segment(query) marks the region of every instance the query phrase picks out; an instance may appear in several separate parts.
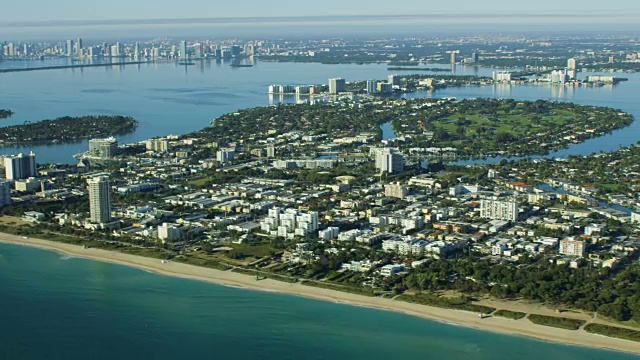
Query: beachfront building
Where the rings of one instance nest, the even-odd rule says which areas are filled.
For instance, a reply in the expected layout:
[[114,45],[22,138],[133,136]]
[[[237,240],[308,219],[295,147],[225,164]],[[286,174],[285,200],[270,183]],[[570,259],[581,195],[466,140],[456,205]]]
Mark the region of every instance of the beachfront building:
[[292,239],[296,236],[306,236],[311,234],[318,230],[318,213],[313,211],[305,212],[295,209],[289,209],[283,210],[276,207],[268,210],[268,216],[259,223],[262,231],[274,237],[280,237]]
[[163,225],[158,226],[158,239],[164,242],[171,241],[177,241],[183,238],[184,234],[181,228],[180,228],[174,224],[166,223],[161,224]]
[[111,188],[110,181],[108,176],[99,176],[87,180],[90,205],[90,220],[92,223],[101,224],[107,223],[111,221]]

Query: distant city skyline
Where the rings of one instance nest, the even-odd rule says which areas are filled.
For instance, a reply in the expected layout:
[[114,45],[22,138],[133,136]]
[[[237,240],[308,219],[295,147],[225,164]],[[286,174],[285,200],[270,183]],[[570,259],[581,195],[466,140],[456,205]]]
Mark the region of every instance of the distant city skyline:
[[543,14],[548,13],[559,14],[564,11],[572,11],[566,14],[608,11],[639,11],[640,7],[637,2],[629,0],[613,0],[606,2],[588,2],[577,0],[567,0],[560,2],[549,0],[541,0],[534,2],[515,2],[504,0],[493,0],[486,2],[480,2],[469,0],[459,0],[453,5],[445,2],[435,3],[418,0],[406,0],[400,4],[379,1],[374,3],[364,0],[352,0],[347,2],[338,0],[326,0],[321,3],[311,3],[287,0],[275,3],[258,0],[246,0],[241,3],[225,3],[197,0],[185,0],[178,2],[170,0],[143,1],[129,0],[113,0],[108,2],[75,0],[66,0],[62,2],[53,2],[46,0],[33,0],[28,2],[9,2],[3,6],[3,12],[11,15],[10,20],[2,22],[41,22],[67,20],[75,21],[80,20],[86,21],[107,20],[208,18],[241,17],[337,16],[427,14],[508,14],[525,15],[531,13]]

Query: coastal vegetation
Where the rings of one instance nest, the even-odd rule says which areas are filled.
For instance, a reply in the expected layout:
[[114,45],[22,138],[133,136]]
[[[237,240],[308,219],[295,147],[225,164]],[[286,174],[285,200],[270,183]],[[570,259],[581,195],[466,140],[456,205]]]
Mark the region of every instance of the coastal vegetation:
[[404,294],[398,297],[398,300],[432,306],[451,309],[462,310],[484,314],[488,314],[497,310],[495,308],[481,305],[473,304],[473,299],[467,296],[449,297],[440,296],[430,293],[418,293],[414,295]]
[[537,314],[529,314],[528,318],[530,322],[540,325],[555,327],[564,329],[569,330],[577,330],[586,323],[584,320],[573,319],[569,318],[549,316]]
[[502,317],[514,320],[518,320],[524,318],[527,314],[523,312],[513,311],[512,311],[501,309],[502,310],[498,310],[491,314],[494,316]]
[[134,118],[122,116],[102,116],[62,117],[52,120],[45,120],[33,123],[27,122],[22,125],[17,125],[5,127],[0,131],[0,143],[6,143],[57,142],[73,141],[84,138],[91,138],[102,137],[119,134],[126,134],[136,129],[138,123]]
[[611,337],[619,338],[627,340],[636,341],[640,342],[640,331],[626,328],[617,327],[601,324],[592,323],[585,326],[584,330],[588,332]]
[[10,117],[14,114],[11,110],[5,109],[0,109],[0,119],[2,119]]
[[487,260],[473,259],[435,260],[423,264],[405,277],[389,277],[385,288],[416,292],[429,291],[455,291],[465,294],[484,296],[488,295],[495,298],[508,300],[523,299],[544,303],[552,307],[562,306],[596,312],[600,315],[617,321],[640,320],[640,266],[636,264],[627,267],[616,272],[587,267],[572,269],[567,265],[563,266],[554,265],[543,259],[523,259],[515,264],[503,263],[493,264]]

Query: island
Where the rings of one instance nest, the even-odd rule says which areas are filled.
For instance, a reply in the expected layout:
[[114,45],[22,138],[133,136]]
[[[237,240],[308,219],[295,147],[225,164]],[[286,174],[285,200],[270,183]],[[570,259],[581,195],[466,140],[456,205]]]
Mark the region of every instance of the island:
[[11,117],[14,113],[10,110],[6,109],[0,109],[0,119],[3,119]]
[[22,125],[15,125],[2,128],[0,135],[0,143],[9,144],[43,142],[61,142],[74,141],[79,139],[104,137],[112,135],[125,134],[134,131],[139,123],[131,117],[121,116],[112,116],[98,115],[100,116],[62,117],[51,120],[45,120],[33,123],[27,122]]
[[479,99],[456,101],[452,99],[383,99],[355,108],[342,103],[311,105],[287,105],[249,109],[221,116],[213,122],[212,127],[202,130],[201,135],[214,135],[218,139],[228,141],[236,140],[255,141],[269,138],[272,134],[287,131],[295,131],[314,136],[325,136],[330,133],[336,139],[356,136],[363,132],[373,134],[373,139],[381,141],[380,125],[391,121],[397,139],[407,153],[433,155],[438,152],[452,154],[461,157],[484,157],[502,155],[523,155],[544,154],[628,126],[633,120],[630,115],[615,109],[540,100],[534,102],[496,99]]

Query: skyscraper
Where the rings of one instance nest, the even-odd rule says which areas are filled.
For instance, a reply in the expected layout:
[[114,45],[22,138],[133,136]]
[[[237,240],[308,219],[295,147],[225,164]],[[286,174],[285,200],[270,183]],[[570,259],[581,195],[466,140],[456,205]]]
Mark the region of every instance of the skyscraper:
[[576,68],[577,62],[575,58],[569,58],[567,62],[567,69],[570,70],[575,70]]
[[32,151],[29,155],[25,155],[21,153],[15,156],[8,156],[4,158],[5,178],[9,180],[14,180],[25,179],[31,177],[37,177],[37,171],[35,155]]
[[75,55],[79,57],[81,57],[83,54],[83,43],[81,38],[78,38],[76,42]]
[[242,50],[242,48],[241,47],[237,45],[233,45],[231,48],[231,56],[235,58],[240,57]]
[[66,56],[72,56],[73,54],[74,47],[73,40],[67,40],[66,42],[66,46],[65,50]]
[[99,176],[87,180],[90,205],[90,222],[101,224],[110,222],[111,218],[111,190],[109,176]]
[[187,59],[188,57],[187,49],[187,45],[186,41],[182,41],[180,42],[179,53],[179,57],[182,59]]
[[333,79],[329,79],[329,93],[334,94],[338,94],[346,91],[346,83],[345,79],[341,78],[331,78]]
[[451,51],[450,54],[450,63],[452,64],[456,64],[457,60],[457,55],[458,51]]
[[135,41],[134,48],[133,56],[132,56],[134,60],[138,60],[140,55],[139,43]]

